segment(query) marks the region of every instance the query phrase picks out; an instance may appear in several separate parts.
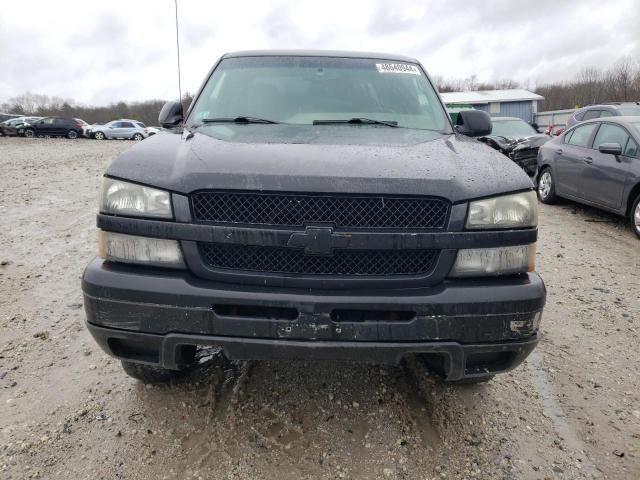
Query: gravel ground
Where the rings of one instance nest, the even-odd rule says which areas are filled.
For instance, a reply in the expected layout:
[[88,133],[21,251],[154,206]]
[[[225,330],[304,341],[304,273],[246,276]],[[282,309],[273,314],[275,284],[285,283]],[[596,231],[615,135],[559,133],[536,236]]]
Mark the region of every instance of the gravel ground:
[[212,353],[201,358],[201,365],[184,379],[166,386],[145,387],[126,376],[118,363],[99,350],[85,329],[80,286],[81,271],[96,249],[94,218],[100,178],[110,159],[130,146],[131,142],[0,138],[0,430],[0,478],[95,479],[162,479],[185,478],[246,479],[376,478],[389,479],[492,478],[505,479],[640,478],[640,345],[638,338],[640,299],[639,242],[621,219],[568,203],[541,207],[538,267],[550,290],[542,327],[544,340],[523,366],[482,386],[447,386],[416,365],[380,366],[294,362],[228,362]]

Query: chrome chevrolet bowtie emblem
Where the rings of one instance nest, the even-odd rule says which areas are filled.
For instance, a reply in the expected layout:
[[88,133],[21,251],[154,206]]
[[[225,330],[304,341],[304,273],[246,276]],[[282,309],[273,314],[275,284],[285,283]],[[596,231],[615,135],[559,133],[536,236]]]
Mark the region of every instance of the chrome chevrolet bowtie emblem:
[[305,254],[310,255],[332,255],[335,248],[344,248],[348,246],[351,238],[350,235],[334,233],[332,227],[307,227],[305,232],[295,233],[291,235],[288,241],[288,246],[291,247],[305,248]]

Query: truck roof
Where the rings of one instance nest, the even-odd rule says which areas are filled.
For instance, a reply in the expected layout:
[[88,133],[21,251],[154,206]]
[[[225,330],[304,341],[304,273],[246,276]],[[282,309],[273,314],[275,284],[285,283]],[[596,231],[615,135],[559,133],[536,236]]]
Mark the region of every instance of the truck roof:
[[302,56],[307,57],[311,56],[320,57],[353,58],[361,58],[408,62],[415,63],[419,63],[416,59],[405,56],[393,54],[368,52],[352,51],[328,50],[287,49],[285,50],[272,49],[270,50],[251,50],[231,52],[223,55],[223,58],[242,57],[273,56]]

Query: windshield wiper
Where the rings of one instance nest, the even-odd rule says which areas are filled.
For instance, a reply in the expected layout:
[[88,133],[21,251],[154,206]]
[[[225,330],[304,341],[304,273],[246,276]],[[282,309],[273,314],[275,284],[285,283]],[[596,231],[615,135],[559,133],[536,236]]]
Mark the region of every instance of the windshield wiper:
[[354,118],[343,120],[314,120],[312,125],[320,125],[343,124],[360,124],[379,125],[383,125],[391,127],[398,128],[398,123],[395,121],[382,121],[368,118],[360,117],[354,117]]
[[250,124],[277,124],[281,122],[250,116],[236,116],[238,117],[220,118],[206,118],[201,120],[202,123],[227,123]]

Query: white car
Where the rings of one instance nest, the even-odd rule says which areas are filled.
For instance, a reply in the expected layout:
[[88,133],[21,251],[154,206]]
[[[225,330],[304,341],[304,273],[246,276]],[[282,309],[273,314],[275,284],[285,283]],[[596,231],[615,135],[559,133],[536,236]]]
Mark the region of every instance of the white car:
[[145,125],[138,121],[126,119],[119,119],[103,125],[94,125],[90,131],[90,136],[95,139],[99,140],[110,139],[129,139],[138,141],[148,137],[149,135],[148,131]]

